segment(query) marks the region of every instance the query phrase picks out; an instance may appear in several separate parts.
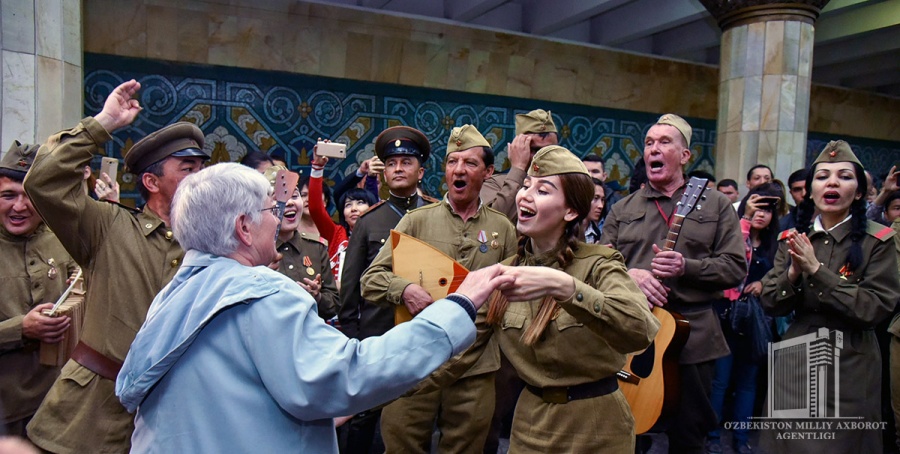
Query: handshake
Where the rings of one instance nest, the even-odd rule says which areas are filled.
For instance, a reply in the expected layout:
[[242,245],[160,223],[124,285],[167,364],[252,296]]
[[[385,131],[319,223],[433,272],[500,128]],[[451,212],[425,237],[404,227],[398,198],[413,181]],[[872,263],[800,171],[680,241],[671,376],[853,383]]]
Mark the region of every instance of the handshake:
[[[561,270],[540,266],[508,266],[496,264],[488,267],[469,272],[455,293],[463,295],[473,302],[476,310],[481,307],[495,290],[499,290],[508,301],[528,301],[549,296],[558,301],[566,300],[575,293],[575,279]],[[430,294],[424,288],[412,283],[403,291],[402,300],[411,314],[415,315],[434,301]]]

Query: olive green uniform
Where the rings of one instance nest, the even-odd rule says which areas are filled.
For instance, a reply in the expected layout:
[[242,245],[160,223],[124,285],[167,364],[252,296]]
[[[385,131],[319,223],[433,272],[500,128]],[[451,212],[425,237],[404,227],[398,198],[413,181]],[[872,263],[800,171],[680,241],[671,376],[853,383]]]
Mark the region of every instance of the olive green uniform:
[[321,242],[306,237],[304,233],[294,232],[291,238],[285,242],[278,240],[277,249],[283,256],[280,262],[278,271],[295,281],[302,282],[304,278],[313,280],[317,274],[322,276],[320,292],[320,297],[317,303],[318,315],[326,321],[336,315],[339,300],[338,293],[328,256],[327,248]]
[[54,235],[45,225],[41,224],[30,236],[11,235],[4,227],[0,226],[0,303],[0,423],[10,424],[31,418],[59,373],[59,367],[45,366],[39,363],[39,341],[34,339],[23,339],[23,317],[37,305],[55,302],[67,287],[67,277],[78,267]]
[[[890,228],[868,221],[867,233],[861,243],[864,263],[850,274],[842,273],[852,241],[850,237],[852,222],[848,220],[827,231],[813,229],[807,234],[821,265],[814,275],[803,274],[794,287],[788,279],[789,258],[787,241],[781,241],[773,269],[764,277],[761,301],[768,314],[779,316],[794,312],[795,318],[783,337],[784,340],[815,332],[822,327],[843,332],[843,347],[840,352],[840,417],[860,417],[859,422],[877,422],[881,420],[881,355],[874,330],[876,325],[891,315],[899,298],[897,250],[893,238],[895,234]],[[828,440],[775,440],[779,431],[767,430],[761,433],[761,446],[769,446],[768,452],[882,452],[882,435],[880,430],[860,430],[835,430],[835,438]],[[773,392],[787,393],[788,384],[799,382],[799,370],[790,370],[797,375],[775,379]],[[826,404],[828,416],[833,414],[834,402],[829,398]]]
[[[26,191],[48,226],[56,232],[61,243],[83,269],[88,285],[81,341],[106,357],[119,362],[123,361],[155,295],[171,280],[181,263],[184,253],[163,221],[151,211],[133,212],[120,205],[92,200],[82,189],[82,169],[96,155],[104,155],[103,144],[112,138],[97,121],[89,116],[74,128],[51,137],[41,149],[24,183]],[[64,368],[28,427],[30,439],[43,449],[64,454],[73,453],[124,452],[129,450],[134,418],[120,404],[114,393],[115,381],[104,378],[71,359]]]
[[[460,355],[474,355],[476,359],[471,367],[458,380],[435,391],[402,398],[385,407],[382,413],[382,433],[388,452],[424,452],[430,444],[435,418],[441,434],[439,452],[481,452],[490,426],[494,400],[494,373],[499,367],[499,353],[495,344],[487,348]],[[516,234],[512,225],[503,214],[482,204],[474,216],[464,222],[445,199],[439,203],[413,210],[397,224],[395,229],[430,244],[468,269],[474,270],[495,264],[516,253]],[[379,253],[362,278],[362,294],[367,300],[390,306],[402,304],[402,291],[412,282],[392,274],[392,249],[386,246]]]
[[[678,411],[668,432],[671,447],[690,451],[702,450],[706,433],[715,427],[718,420],[709,400],[713,371],[713,360],[727,355],[729,351],[718,319],[712,307],[713,301],[722,297],[723,290],[737,286],[747,274],[744,244],[739,221],[729,200],[718,191],[707,191],[705,201],[685,217],[674,250],[682,254],[685,261],[684,274],[677,278],[664,279],[662,283],[669,288],[667,308],[680,313],[690,322],[690,335],[680,355],[681,393]],[[652,249],[653,243],[662,248],[669,229],[668,222],[685,190],[684,186],[668,197],[648,185],[639,191],[617,202],[606,219],[600,243],[611,244],[624,255],[627,267],[648,270],[655,255]]]
[[515,202],[516,194],[523,185],[526,171],[512,167],[508,173],[494,175],[486,180],[480,192],[480,195],[485,204],[503,214],[515,225],[517,218],[518,208]]

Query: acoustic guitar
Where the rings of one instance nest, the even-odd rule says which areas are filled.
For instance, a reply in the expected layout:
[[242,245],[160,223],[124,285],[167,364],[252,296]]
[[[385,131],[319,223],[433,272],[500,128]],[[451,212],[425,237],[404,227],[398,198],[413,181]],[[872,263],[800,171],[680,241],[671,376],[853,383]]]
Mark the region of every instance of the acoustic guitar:
[[[618,374],[620,388],[631,407],[635,423],[635,434],[641,434],[652,431],[657,432],[664,430],[669,419],[673,416],[678,405],[680,384],[678,371],[680,354],[690,334],[690,324],[683,316],[675,312],[657,306],[652,309],[653,314],[660,322],[660,328],[654,340],[644,351],[629,356],[623,369]],[[707,179],[692,177],[685,192],[677,206],[662,250],[670,251],[674,249],[685,217],[695,209],[701,209],[700,201],[705,200],[704,192],[707,188]]]
[[[436,300],[443,298],[455,291],[463,281],[469,271],[457,262],[431,245],[411,236],[402,233],[391,229],[392,265],[394,274],[418,284],[426,290]],[[411,320],[413,317],[402,303],[395,308],[395,325]]]

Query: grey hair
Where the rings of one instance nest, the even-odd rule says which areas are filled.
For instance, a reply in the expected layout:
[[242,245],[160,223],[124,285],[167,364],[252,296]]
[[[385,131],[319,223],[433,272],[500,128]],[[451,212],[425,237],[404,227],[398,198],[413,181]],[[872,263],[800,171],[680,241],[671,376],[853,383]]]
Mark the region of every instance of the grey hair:
[[255,170],[236,163],[221,163],[209,167],[187,177],[180,183],[174,196],[170,215],[174,235],[184,250],[195,250],[219,256],[228,256],[237,250],[238,242],[235,232],[235,220],[242,215],[247,215],[253,224],[259,224],[262,219],[261,211],[271,190],[268,182],[264,176]]

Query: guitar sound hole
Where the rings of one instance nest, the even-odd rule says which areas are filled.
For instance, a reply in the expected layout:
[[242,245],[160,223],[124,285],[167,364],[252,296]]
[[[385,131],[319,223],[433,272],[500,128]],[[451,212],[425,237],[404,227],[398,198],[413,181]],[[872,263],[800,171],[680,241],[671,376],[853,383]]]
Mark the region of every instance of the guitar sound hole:
[[652,372],[655,359],[655,341],[649,345],[645,351],[638,355],[636,355],[632,358],[631,367],[632,373],[643,379],[648,377]]
[[439,285],[442,287],[447,285],[448,281],[446,278],[440,278],[439,281]]

